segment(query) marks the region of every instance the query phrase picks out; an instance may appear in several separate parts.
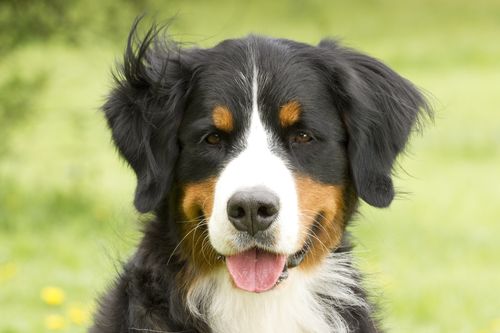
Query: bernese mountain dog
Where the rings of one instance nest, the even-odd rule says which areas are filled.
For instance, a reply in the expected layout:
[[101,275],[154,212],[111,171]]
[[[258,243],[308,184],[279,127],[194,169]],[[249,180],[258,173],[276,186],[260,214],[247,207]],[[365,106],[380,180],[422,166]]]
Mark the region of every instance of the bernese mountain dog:
[[316,333],[329,332],[381,332],[375,307],[363,287],[362,276],[353,263],[351,243],[346,229],[357,209],[360,198],[374,207],[388,207],[395,195],[391,174],[396,157],[404,148],[410,134],[430,108],[422,94],[411,83],[377,60],[329,39],[323,40],[316,46],[290,40],[251,35],[244,38],[225,40],[211,48],[183,47],[167,38],[162,29],[153,26],[143,37],[138,37],[136,21],[129,36],[123,61],[115,73],[115,84],[103,108],[115,145],[138,177],[134,204],[138,211],[151,217],[138,248],[123,268],[114,285],[100,300],[90,332]]

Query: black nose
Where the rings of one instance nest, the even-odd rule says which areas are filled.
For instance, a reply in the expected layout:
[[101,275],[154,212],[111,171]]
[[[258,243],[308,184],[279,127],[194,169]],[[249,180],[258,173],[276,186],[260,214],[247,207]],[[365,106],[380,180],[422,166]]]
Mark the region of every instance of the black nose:
[[253,236],[258,232],[266,230],[275,220],[279,212],[279,199],[275,194],[264,188],[251,188],[243,191],[236,192],[228,201],[227,208],[227,212],[229,220],[234,226],[238,230],[247,232]]

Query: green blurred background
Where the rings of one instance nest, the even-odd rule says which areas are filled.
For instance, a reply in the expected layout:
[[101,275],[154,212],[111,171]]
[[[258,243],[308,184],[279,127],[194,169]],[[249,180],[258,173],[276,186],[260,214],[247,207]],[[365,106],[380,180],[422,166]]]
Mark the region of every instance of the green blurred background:
[[357,238],[359,263],[380,300],[385,327],[393,332],[500,332],[500,112],[500,1],[494,0],[392,1],[388,0],[338,1],[259,0],[255,1],[52,0],[12,1],[0,1],[0,332],[84,332],[89,324],[95,298],[109,283],[140,237],[138,218],[131,205],[135,178],[113,149],[99,108],[111,85],[110,69],[121,56],[128,30],[135,16],[144,12],[160,21],[177,15],[170,32],[176,40],[210,46],[225,38],[243,36],[252,32],[316,43],[324,36],[338,36],[347,44],[382,59],[427,92],[437,111],[435,124],[427,126],[423,136],[414,135],[407,157],[400,159],[396,184],[401,194],[389,209],[377,210],[364,205],[353,232]]

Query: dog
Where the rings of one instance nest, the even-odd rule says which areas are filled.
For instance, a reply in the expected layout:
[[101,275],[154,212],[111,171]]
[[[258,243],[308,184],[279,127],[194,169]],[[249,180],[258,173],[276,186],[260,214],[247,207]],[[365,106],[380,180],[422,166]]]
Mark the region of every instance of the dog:
[[137,179],[134,203],[137,211],[151,215],[137,250],[124,266],[114,285],[100,300],[90,332],[210,332],[217,333],[382,332],[376,307],[363,287],[362,276],[353,263],[350,235],[346,229],[356,212],[360,199],[375,207],[389,207],[395,193],[391,176],[395,159],[403,150],[411,133],[431,111],[424,96],[414,85],[374,58],[342,46],[336,40],[324,39],[316,46],[290,40],[251,35],[245,38],[225,40],[212,48],[184,48],[169,39],[154,25],[139,39],[136,21],[130,33],[123,62],[115,75],[115,85],[102,108],[118,151],[135,172]]

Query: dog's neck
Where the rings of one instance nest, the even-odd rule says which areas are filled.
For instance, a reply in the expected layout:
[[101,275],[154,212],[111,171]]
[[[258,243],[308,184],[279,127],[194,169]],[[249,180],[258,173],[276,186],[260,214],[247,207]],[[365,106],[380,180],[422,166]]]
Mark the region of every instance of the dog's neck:
[[364,300],[353,291],[358,287],[357,273],[352,267],[349,253],[332,254],[313,270],[304,271],[298,268],[290,270],[289,278],[270,291],[258,294],[245,292],[234,287],[226,270],[222,268],[201,279],[190,289],[187,299],[188,309],[196,316],[205,320],[214,333],[252,333],[257,332],[266,333],[283,332],[296,333],[349,332],[348,325],[342,316],[336,309],[346,307],[344,306],[365,308],[369,307]]

